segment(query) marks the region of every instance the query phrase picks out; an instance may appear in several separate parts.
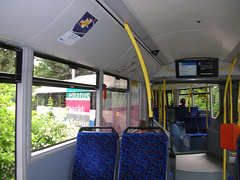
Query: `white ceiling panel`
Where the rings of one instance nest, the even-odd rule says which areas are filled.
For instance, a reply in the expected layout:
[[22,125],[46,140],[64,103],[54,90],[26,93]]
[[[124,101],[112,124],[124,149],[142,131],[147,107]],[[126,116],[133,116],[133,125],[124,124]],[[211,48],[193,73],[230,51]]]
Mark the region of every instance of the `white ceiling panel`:
[[47,27],[57,20],[60,15],[65,12],[68,7],[72,5],[72,0],[50,0],[52,1],[44,0],[39,1],[33,0],[20,0],[22,1],[16,0],[2,0],[0,8],[0,21],[1,25],[0,32],[0,36],[6,39],[10,39],[16,42],[23,43],[28,41],[37,35]]
[[225,60],[240,40],[240,12],[238,9],[240,6],[240,1],[236,0],[224,1],[226,0],[200,0],[202,1],[194,0],[181,0],[177,1],[161,0],[152,0],[148,1],[142,0],[123,0],[124,3],[135,16],[144,29],[168,61],[170,63],[177,59],[196,56],[209,56],[218,58],[221,60]]
[[[140,69],[135,50],[132,48],[132,44],[125,29],[119,24],[94,0],[71,0],[36,1],[26,0],[21,1],[15,0],[8,1],[4,0],[1,4],[0,11],[0,22],[1,26],[0,31],[0,39],[1,39],[20,46],[27,46],[31,47],[35,50],[82,64],[106,71],[112,73],[118,74],[130,78],[134,77],[143,79],[142,72],[136,69]],[[75,24],[79,21],[86,12],[89,13],[97,19],[97,21],[93,27],[81,38],[71,45],[67,45],[57,40],[73,28]],[[149,55],[145,55],[149,65],[149,68],[158,66],[160,69],[160,65]],[[127,65],[130,66],[127,70],[116,73],[118,69]],[[132,65],[132,59],[135,58],[135,63]],[[154,72],[152,68],[148,70]]]

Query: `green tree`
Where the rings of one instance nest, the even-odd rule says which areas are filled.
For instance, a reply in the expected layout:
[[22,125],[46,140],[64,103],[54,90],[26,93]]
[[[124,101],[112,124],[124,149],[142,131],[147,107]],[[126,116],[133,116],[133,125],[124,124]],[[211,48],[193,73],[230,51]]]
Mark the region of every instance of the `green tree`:
[[[69,66],[69,65],[41,58],[35,58],[34,63],[34,76],[37,77],[41,77],[54,79],[61,80],[71,79],[72,77],[72,70]],[[77,68],[75,71],[75,76],[77,76],[93,74],[95,72],[81,68]]]
[[44,59],[36,59],[34,63],[37,62],[39,62],[38,63],[34,65],[34,76],[39,77],[49,78],[54,79],[62,80],[71,79],[71,69],[69,69],[69,66],[64,64],[55,62],[56,61],[51,61]]
[[14,179],[15,177],[15,124],[15,102],[13,101],[15,98],[15,85],[9,84],[0,84],[0,115],[0,173],[0,178],[1,180],[5,180]]
[[5,49],[0,47],[0,71],[2,72],[15,73],[15,66],[16,52],[11,50]]

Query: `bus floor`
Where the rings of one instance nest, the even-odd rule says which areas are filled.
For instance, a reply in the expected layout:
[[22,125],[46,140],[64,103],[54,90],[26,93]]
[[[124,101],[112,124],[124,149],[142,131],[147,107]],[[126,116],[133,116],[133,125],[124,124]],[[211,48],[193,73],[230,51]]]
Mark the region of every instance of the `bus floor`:
[[[216,180],[223,179],[222,161],[205,153],[200,153],[202,154],[192,154],[176,155],[176,180]],[[233,175],[233,172],[234,166],[232,163],[231,167],[229,166],[226,173],[227,173],[226,179],[228,179],[227,176]]]

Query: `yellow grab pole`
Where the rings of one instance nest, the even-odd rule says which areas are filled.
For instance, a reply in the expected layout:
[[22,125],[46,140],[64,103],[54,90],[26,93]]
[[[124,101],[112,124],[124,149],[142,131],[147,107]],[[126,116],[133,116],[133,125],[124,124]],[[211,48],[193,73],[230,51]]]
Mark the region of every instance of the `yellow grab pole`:
[[[234,61],[229,72],[225,87],[224,94],[224,104],[223,102],[224,108],[224,115],[223,124],[226,124],[226,103],[227,93],[229,81],[233,70],[233,68],[235,65],[238,58],[237,56],[234,60]],[[223,180],[227,179],[226,178],[226,149],[223,149]]]
[[207,92],[208,88],[208,86],[206,83],[206,129],[208,129],[208,90]]
[[161,124],[163,115],[162,110],[162,89],[160,88],[160,84],[159,86],[160,90],[159,95],[160,98],[159,99],[160,110],[159,113],[160,111],[159,116],[159,124]]
[[238,113],[238,119],[237,123],[239,127],[240,125],[240,83],[239,81],[238,94],[238,106],[237,104],[238,109],[237,107]]
[[144,77],[145,81],[147,94],[148,100],[149,117],[149,121],[151,119],[152,121],[153,117],[152,104],[152,99],[150,83],[147,71],[142,55],[135,39],[132,33],[130,28],[127,23],[124,22],[125,28],[125,29],[127,32],[131,40],[137,54],[140,62]]
[[158,108],[159,111],[159,125],[161,123],[162,113],[162,101],[161,103],[162,99],[162,95],[161,86],[159,83],[159,91],[158,89],[159,93],[159,94],[158,98],[159,96],[158,103],[159,107],[158,105],[159,109]]
[[154,101],[154,91],[155,90],[151,89],[151,93],[153,101]]
[[189,102],[188,103],[189,105],[188,110],[190,114],[190,109],[191,101],[190,103],[191,99],[191,95],[192,87],[192,83],[189,90]]
[[164,115],[164,131],[166,131],[166,107],[165,109],[166,105],[166,80],[164,77],[163,82],[164,80],[164,86],[163,84],[164,88],[164,101],[163,99],[164,103],[163,109]]
[[229,112],[230,116],[229,114],[230,118],[230,123],[233,123],[233,118],[232,113],[233,109],[232,104],[232,79],[231,76],[229,82],[230,86],[229,91],[230,95],[229,98],[230,96],[229,100],[230,98],[230,110]]
[[155,104],[153,105],[157,106],[158,105],[157,98],[158,100],[157,96],[157,92],[159,91],[155,90],[155,95],[154,102]]

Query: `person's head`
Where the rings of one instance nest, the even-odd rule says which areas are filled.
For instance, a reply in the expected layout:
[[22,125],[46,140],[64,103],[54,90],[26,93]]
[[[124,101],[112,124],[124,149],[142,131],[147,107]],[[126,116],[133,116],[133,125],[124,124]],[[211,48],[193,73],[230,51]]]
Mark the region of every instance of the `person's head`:
[[185,106],[186,102],[186,99],[184,98],[183,97],[180,101],[181,105],[184,106]]
[[[138,125],[138,127],[143,128],[148,128],[149,126],[148,127],[148,122],[145,120],[141,120],[143,119],[139,120]],[[148,131],[148,129],[138,129],[138,132],[141,133],[147,133]]]

